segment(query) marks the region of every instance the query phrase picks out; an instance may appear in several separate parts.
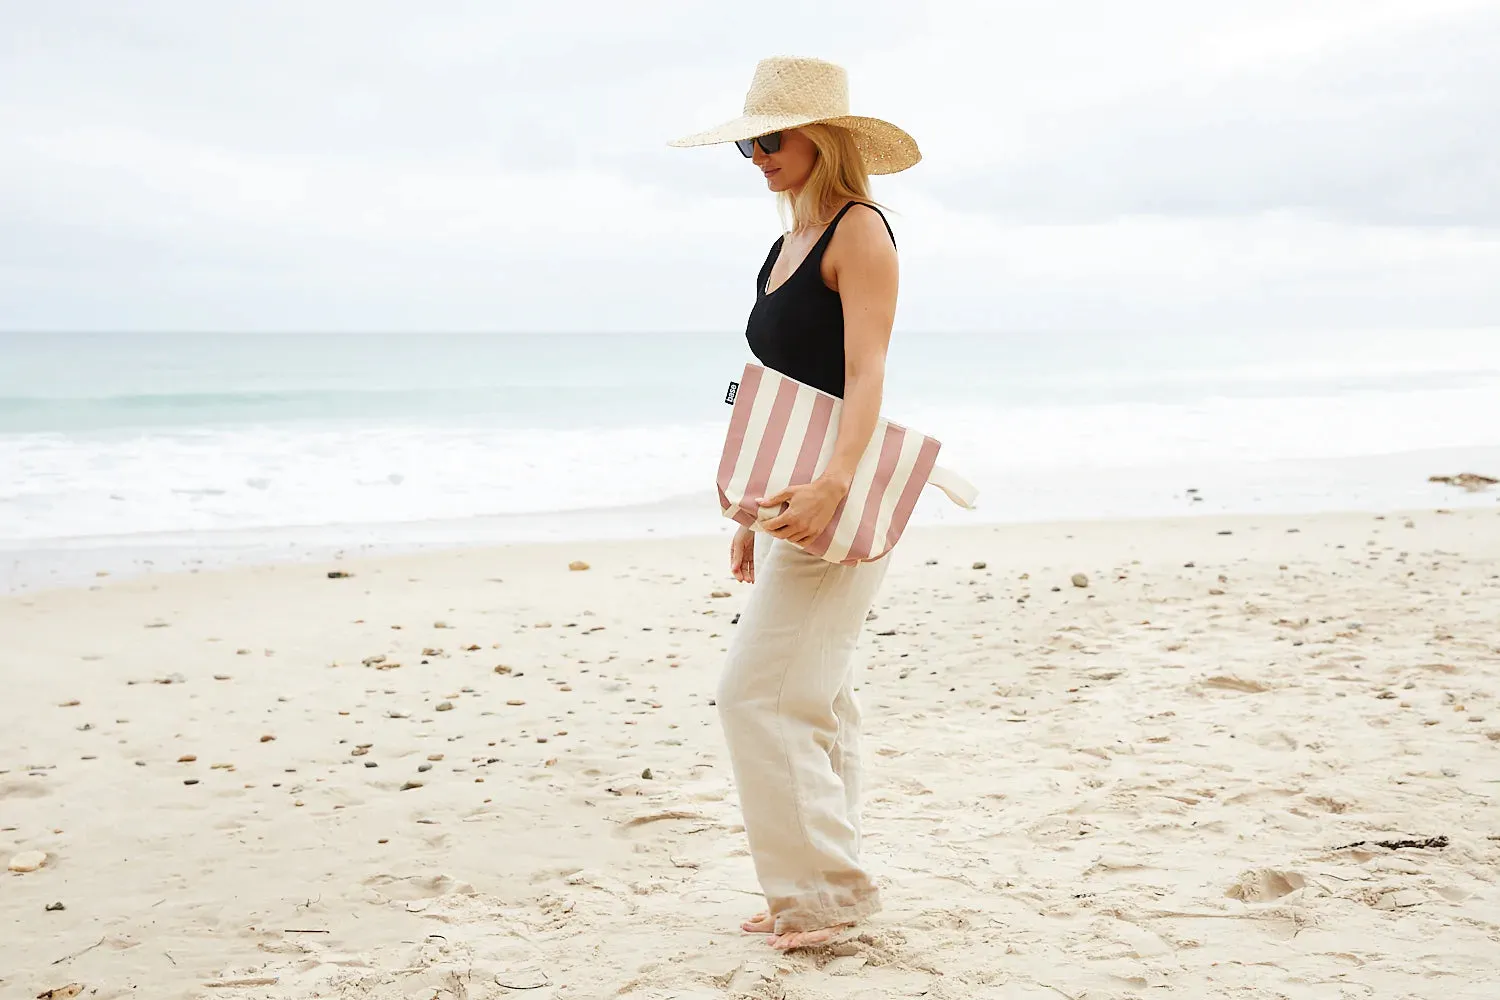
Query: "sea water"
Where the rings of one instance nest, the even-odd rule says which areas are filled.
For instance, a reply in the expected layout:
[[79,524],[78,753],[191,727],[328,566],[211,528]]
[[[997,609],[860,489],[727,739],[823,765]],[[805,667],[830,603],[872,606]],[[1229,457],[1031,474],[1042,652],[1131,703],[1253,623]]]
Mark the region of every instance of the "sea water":
[[[712,487],[728,408],[723,394],[748,358],[741,334],[38,334],[0,333],[0,575],[0,587],[35,575],[49,553],[187,554],[321,546],[441,544],[722,530]],[[942,460],[980,488],[980,509],[964,513],[930,490],[917,509],[916,523],[1139,517],[1183,513],[1370,509],[1495,503],[1495,493],[1467,494],[1426,482],[1429,473],[1500,471],[1500,330],[1390,332],[1105,334],[950,334],[897,331],[890,350],[884,413],[943,441]]]

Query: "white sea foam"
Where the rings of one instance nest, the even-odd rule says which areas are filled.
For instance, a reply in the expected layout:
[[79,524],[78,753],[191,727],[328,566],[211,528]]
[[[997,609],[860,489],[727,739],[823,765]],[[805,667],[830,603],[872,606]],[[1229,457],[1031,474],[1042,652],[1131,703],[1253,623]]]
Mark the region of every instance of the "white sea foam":
[[[16,401],[0,418],[0,547],[12,549],[58,540],[119,539],[354,525],[453,524],[541,512],[606,510],[697,496],[712,514],[712,482],[728,408],[718,401],[742,358],[718,339],[670,337],[651,339],[453,339],[225,341],[184,367],[172,342],[107,343],[115,355],[51,344],[54,357],[8,350],[0,398]],[[1440,452],[1485,461],[1500,457],[1500,333],[1385,337],[1356,352],[1339,337],[1271,357],[1188,338],[1136,346],[1094,341],[928,338],[893,354],[886,415],[942,439],[943,459],[981,488],[981,517],[1028,519],[1052,513],[1076,516],[1165,513],[1185,507],[1184,488],[1213,484],[1212,494],[1192,509],[1312,509],[1428,500],[1427,473],[1460,470],[1386,457]],[[947,520],[954,512],[924,500],[916,520]],[[61,378],[60,357],[88,357]]]

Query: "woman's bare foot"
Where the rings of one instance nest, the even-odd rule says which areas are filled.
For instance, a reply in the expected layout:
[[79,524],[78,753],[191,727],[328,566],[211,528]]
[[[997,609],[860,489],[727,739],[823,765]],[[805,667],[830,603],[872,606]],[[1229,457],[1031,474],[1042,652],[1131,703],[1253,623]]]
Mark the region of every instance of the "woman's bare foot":
[[845,924],[808,931],[802,931],[771,935],[768,939],[770,946],[780,951],[788,951],[821,946],[829,943],[843,931],[852,925]]
[[751,934],[770,934],[774,932],[775,926],[774,918],[768,912],[761,912],[742,923],[742,930]]

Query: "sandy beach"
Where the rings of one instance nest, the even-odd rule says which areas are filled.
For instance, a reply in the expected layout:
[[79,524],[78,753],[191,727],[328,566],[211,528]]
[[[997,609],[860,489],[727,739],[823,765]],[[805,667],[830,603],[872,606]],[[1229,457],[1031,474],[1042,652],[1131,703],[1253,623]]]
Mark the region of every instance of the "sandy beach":
[[1114,1000],[1137,997],[1492,1000],[1500,962],[1500,509],[920,529],[903,540],[861,650],[871,789],[865,845],[889,909],[836,948],[781,957],[736,927],[758,904],[712,700],[720,659],[747,591],[728,578],[724,537],[536,545],[124,579],[0,598],[0,860],[29,871],[0,873],[0,996],[31,997],[74,983],[90,998],[465,998],[968,998]]

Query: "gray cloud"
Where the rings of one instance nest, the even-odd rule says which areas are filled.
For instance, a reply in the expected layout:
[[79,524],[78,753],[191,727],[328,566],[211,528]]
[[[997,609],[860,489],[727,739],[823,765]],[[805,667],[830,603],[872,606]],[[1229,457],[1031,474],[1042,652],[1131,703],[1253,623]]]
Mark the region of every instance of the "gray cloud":
[[1046,122],[1045,137],[982,169],[955,172],[934,187],[944,199],[1027,221],[1078,222],[1142,214],[1199,217],[1290,211],[1354,224],[1500,227],[1500,7],[1490,6],[1385,33],[1372,39],[1219,76],[1210,75],[1054,115]]
[[[1243,15],[1188,0],[1070,0],[1044,6],[1018,0],[879,1],[803,3],[794,26],[759,7],[664,0],[526,5],[475,0],[264,0],[251,6],[180,0],[0,2],[0,328],[721,329],[740,326],[752,277],[777,229],[759,180],[730,147],[675,151],[665,141],[736,114],[756,58],[775,53],[821,54],[851,67],[856,111],[892,116],[921,138],[929,161],[876,189],[896,205],[903,250],[903,322],[922,327],[1084,326],[1195,322],[1220,307],[1268,324],[1290,317],[1340,324],[1400,316],[1400,322],[1500,320],[1500,250],[1488,233],[1407,240],[1386,230],[1411,225],[1493,226],[1496,221],[1500,21],[1463,0],[1265,0]],[[1282,57],[1250,47],[1233,68],[1194,51],[1253,29],[1261,39],[1307,41]],[[1256,220],[1287,212],[1324,218],[1323,227],[1263,228]],[[1147,245],[1157,268],[1135,267]]]

